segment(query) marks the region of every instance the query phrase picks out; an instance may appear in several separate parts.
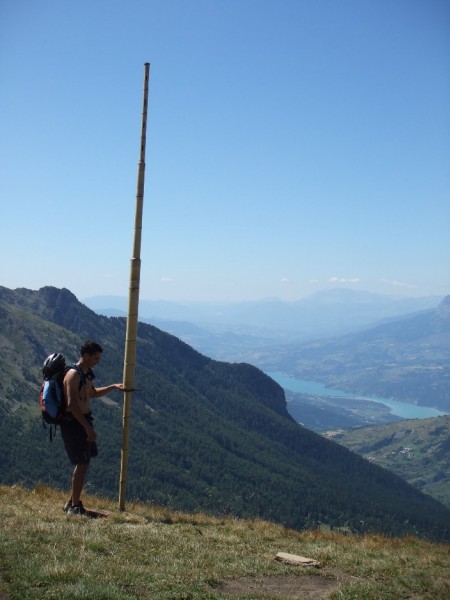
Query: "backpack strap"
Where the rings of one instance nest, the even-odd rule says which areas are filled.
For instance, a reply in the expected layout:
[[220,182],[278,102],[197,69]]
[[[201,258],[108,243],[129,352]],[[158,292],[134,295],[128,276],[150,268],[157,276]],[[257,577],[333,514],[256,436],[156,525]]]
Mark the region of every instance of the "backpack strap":
[[44,428],[45,429],[49,428],[49,439],[51,443],[56,436],[57,430],[59,423],[50,423],[50,424],[45,422],[44,418],[42,418],[43,429]]
[[[56,424],[52,425],[50,424],[48,425],[49,429],[49,438],[50,442],[52,442],[54,437],[55,437],[57,429],[56,430],[57,425]],[[43,418],[42,420],[43,428],[46,429],[47,429],[47,424]],[[53,431],[52,429],[53,426]]]
[[71,370],[76,370],[80,378],[79,389],[86,385],[86,380],[92,372],[90,369],[87,375],[85,375],[83,371],[79,365],[77,364],[71,364],[67,366],[66,367],[64,373],[64,377],[68,371]]
[[57,430],[57,426],[55,423],[53,426],[53,431],[52,429],[52,425],[49,426],[49,437],[51,443],[56,435]]

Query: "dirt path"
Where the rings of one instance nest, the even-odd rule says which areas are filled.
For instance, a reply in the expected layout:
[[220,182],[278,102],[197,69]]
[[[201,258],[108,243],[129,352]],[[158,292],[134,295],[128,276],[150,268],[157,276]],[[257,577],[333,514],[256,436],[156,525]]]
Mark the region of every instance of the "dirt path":
[[320,570],[320,574],[280,575],[245,577],[228,581],[214,589],[226,598],[231,598],[247,594],[252,594],[261,599],[265,597],[290,599],[295,600],[324,600],[330,596],[332,592],[339,588],[342,583],[349,581],[358,581],[359,579],[337,570],[324,568]]

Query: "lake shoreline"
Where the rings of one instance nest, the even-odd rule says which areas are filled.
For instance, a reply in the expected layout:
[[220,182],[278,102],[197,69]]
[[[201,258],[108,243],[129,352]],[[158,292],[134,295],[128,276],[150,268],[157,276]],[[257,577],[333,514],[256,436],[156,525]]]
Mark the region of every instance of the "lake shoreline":
[[336,399],[343,398],[352,399],[362,401],[374,402],[387,406],[392,414],[404,419],[427,418],[441,416],[448,414],[432,407],[427,407],[391,399],[367,396],[326,387],[323,383],[299,379],[292,377],[281,372],[269,372],[265,373],[285,389],[298,393],[309,395],[315,395],[321,397],[331,397]]

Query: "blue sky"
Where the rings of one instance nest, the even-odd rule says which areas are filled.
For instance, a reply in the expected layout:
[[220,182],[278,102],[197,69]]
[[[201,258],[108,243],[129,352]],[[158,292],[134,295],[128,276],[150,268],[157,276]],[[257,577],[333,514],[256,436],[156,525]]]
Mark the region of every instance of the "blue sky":
[[45,285],[66,286],[80,298],[101,294],[127,295],[133,233],[144,63],[151,62],[140,298],[176,300],[245,300],[276,297],[291,301],[336,285],[398,296],[450,294],[450,4],[445,0],[107,0],[27,0],[2,0],[0,7],[0,46],[1,272],[0,285],[36,289]]

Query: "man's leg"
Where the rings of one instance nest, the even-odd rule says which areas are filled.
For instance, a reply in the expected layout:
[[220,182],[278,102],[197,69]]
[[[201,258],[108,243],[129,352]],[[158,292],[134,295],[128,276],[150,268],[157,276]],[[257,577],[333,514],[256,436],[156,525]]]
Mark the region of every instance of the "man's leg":
[[73,472],[72,479],[72,506],[74,507],[79,505],[81,495],[84,484],[85,477],[89,466],[89,462],[84,464],[79,464],[75,465]]

